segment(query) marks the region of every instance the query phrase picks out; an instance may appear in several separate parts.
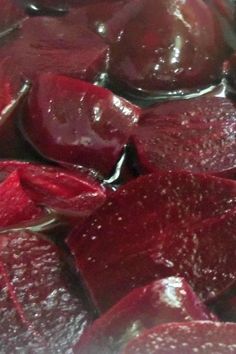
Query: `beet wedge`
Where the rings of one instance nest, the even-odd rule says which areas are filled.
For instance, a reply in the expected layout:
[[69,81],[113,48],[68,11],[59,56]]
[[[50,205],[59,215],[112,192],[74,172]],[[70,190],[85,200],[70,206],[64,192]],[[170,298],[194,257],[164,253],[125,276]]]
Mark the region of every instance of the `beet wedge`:
[[[216,297],[236,280],[234,255],[236,238],[235,232],[236,182],[205,175],[195,175],[185,172],[168,173],[147,175],[127,184],[109,197],[104,205],[86,223],[82,228],[75,228],[67,241],[76,261],[77,268],[81,274],[95,304],[100,311],[106,310],[134,288],[168,276],[180,276],[186,279],[203,301]],[[212,252],[205,252],[208,248]]]
[[228,323],[216,323],[208,321],[195,321],[197,322],[183,323],[173,323],[160,326],[152,329],[148,331],[140,337],[131,341],[121,353],[124,354],[141,354],[145,353],[152,354],[190,354],[194,353],[209,354],[227,354],[236,352],[236,345],[235,341],[236,331],[236,324]]
[[235,138],[236,124],[236,103],[227,98],[217,97],[200,97],[195,99],[180,101],[174,101],[144,110],[133,138],[133,142],[137,153],[141,171],[145,172],[179,170],[188,170],[197,173],[204,173],[235,178],[236,176],[236,142]]
[[146,329],[151,328],[159,324],[171,322],[178,322],[197,320],[216,320],[215,316],[209,313],[207,309],[200,301],[186,282],[181,278],[172,277],[154,282],[144,287],[135,289],[90,326],[82,336],[79,342],[74,348],[74,353],[87,354],[94,354],[98,353],[109,354],[119,353],[126,343],[138,336]]
[[95,80],[98,75],[105,70],[106,66],[108,46],[96,34],[74,22],[70,24],[64,21],[64,17],[45,17],[33,17],[24,21],[19,31],[14,33],[6,44],[0,48],[0,59],[9,56],[11,59],[11,64],[12,68],[16,68],[21,76],[28,80],[35,80],[38,75],[43,72],[52,72],[75,77],[91,81]]
[[[81,172],[71,171],[58,167],[53,167],[35,164],[27,162],[13,161],[0,161],[0,181],[4,181],[3,186],[11,176],[17,173],[19,186],[25,195],[29,198],[38,206],[44,207],[59,215],[69,216],[77,221],[81,218],[87,217],[99,207],[103,204],[106,198],[106,191],[98,182],[91,177]],[[6,193],[14,193],[10,188],[6,188]],[[8,207],[15,207],[14,203]]]
[[5,352],[15,352],[16,347],[19,353],[26,352],[48,353],[67,352],[79,338],[89,321],[89,315],[83,303],[81,295],[66,268],[59,251],[56,246],[38,234],[21,231],[21,232],[2,234],[0,238],[0,284],[1,320],[0,324],[1,330],[0,347]]
[[24,134],[31,144],[45,157],[62,162],[79,165],[99,171],[103,175],[108,176],[119,159],[124,147],[127,143],[133,129],[138,120],[140,112],[140,108],[132,104],[124,99],[114,95],[110,90],[81,81],[62,76],[58,76],[50,74],[40,76],[37,85],[33,88],[28,101],[28,109],[27,116],[23,119],[22,128]]

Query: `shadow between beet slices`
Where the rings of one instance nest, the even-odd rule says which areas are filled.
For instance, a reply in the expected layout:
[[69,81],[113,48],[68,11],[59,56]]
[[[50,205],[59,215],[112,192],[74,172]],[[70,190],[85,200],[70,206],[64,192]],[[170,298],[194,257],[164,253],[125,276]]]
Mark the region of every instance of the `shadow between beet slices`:
[[235,233],[236,225],[236,182],[211,176],[181,172],[153,174],[138,178],[134,181],[128,183],[110,196],[101,208],[86,222],[84,226],[75,228],[69,237],[67,242],[75,258],[76,266],[80,273],[94,303],[99,311],[103,312],[109,308],[135,287],[142,286],[149,282],[169,276],[183,276],[201,299],[207,301],[216,297],[235,282],[235,247],[236,237]]

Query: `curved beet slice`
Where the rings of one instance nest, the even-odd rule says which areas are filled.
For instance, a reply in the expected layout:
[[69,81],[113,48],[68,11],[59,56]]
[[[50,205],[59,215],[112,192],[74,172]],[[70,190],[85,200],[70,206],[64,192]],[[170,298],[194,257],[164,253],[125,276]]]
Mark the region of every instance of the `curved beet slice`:
[[129,343],[122,353],[123,354],[141,354],[145,353],[152,354],[172,354],[170,353],[179,354],[185,354],[196,353],[207,354],[214,353],[227,354],[236,352],[235,336],[236,334],[236,324],[226,323],[216,323],[208,321],[198,321],[190,323],[172,323],[154,328],[148,331],[140,337]]
[[145,110],[140,118],[133,140],[138,156],[142,171],[146,172],[176,170],[188,170],[196,173],[200,172],[231,177],[236,177],[236,142],[235,138],[236,124],[236,106],[235,102],[227,98],[217,97],[202,97],[194,99],[178,101],[174,101],[164,104],[155,106]]
[[11,66],[17,69],[20,74],[29,80],[34,80],[40,72],[52,72],[80,78],[93,81],[99,74],[105,70],[107,58],[108,47],[97,35],[76,22],[70,24],[61,17],[33,17],[24,21],[20,29],[5,45],[0,48],[0,58],[7,56],[11,57]]
[[30,221],[41,217],[44,215],[43,211],[34,203],[24,191],[21,185],[18,172],[12,172],[6,180],[0,184],[0,196],[1,194],[0,202],[0,229],[9,226],[15,226],[21,223],[26,221]]
[[0,37],[4,32],[8,32],[13,29],[26,17],[23,11],[19,5],[18,7],[14,1],[15,0],[0,0],[0,10],[1,8],[0,15]]
[[47,74],[40,77],[37,84],[33,89],[28,101],[28,112],[22,123],[25,134],[34,147],[43,155],[50,159],[73,164],[80,165],[97,170],[105,176],[109,175],[119,158],[125,145],[127,142],[134,126],[138,120],[140,112],[140,108],[119,97],[114,95],[108,90],[82,81],[60,76]]
[[[12,161],[0,161],[0,181],[5,179],[10,173],[18,175],[21,190],[32,199],[36,205],[44,206],[48,209],[50,209],[57,213],[77,218],[89,216],[94,211],[103,204],[106,198],[106,190],[101,186],[92,178],[84,174],[77,172],[73,172],[60,168],[34,164],[26,162]],[[14,193],[9,189],[9,193]],[[14,202],[12,207],[15,207]]]
[[[6,352],[10,352],[10,348],[22,348],[17,352],[35,352],[29,349],[45,350],[41,353],[46,353],[65,352],[72,347],[74,342],[77,341],[88,323],[89,319],[88,313],[83,303],[81,294],[72,281],[71,276],[66,269],[64,261],[61,258],[60,253],[56,246],[39,235],[22,231],[22,232],[3,234],[0,239],[0,282],[1,320],[0,324],[1,328],[1,336],[0,341],[1,349]],[[30,337],[28,335],[27,329],[37,335],[36,340],[40,341],[41,345],[34,347],[34,336]],[[16,318],[12,315],[15,314]]]
[[214,320],[216,319],[199,300],[186,282],[181,278],[171,277],[158,281],[154,282],[142,288],[135,289],[125,297],[105,314],[97,320],[85,331],[76,347],[74,347],[74,352],[82,354],[92,354],[101,353],[105,354],[112,353],[119,353],[121,349],[125,344],[139,335],[146,329],[154,327],[161,323],[174,322],[179,322],[195,320]]
[[109,69],[109,74],[113,82],[120,85],[125,89],[135,94],[156,95],[160,91],[172,91],[174,95],[178,89],[181,93],[211,85],[219,81],[222,76],[222,63],[227,54],[220,27],[208,5],[201,0],[174,1],[170,0],[142,0],[139,4],[131,19],[123,27],[119,37],[111,46],[111,57]]
[[57,15],[61,15],[65,14],[68,10],[68,1],[64,0],[23,0],[24,5],[26,9],[29,13],[31,15],[48,15],[46,16],[52,15],[56,16]]
[[[142,286],[154,280],[173,275],[184,277],[202,299],[206,300],[217,295],[236,280],[234,254],[236,238],[235,232],[236,182],[205,175],[194,175],[190,173],[177,172],[173,173],[154,174],[141,177],[127,184],[109,197],[105,204],[90,218],[82,228],[76,228],[69,237],[68,244],[76,260],[77,267],[81,274],[93,300],[99,310],[106,310],[135,287]],[[212,252],[206,252],[207,248]]]

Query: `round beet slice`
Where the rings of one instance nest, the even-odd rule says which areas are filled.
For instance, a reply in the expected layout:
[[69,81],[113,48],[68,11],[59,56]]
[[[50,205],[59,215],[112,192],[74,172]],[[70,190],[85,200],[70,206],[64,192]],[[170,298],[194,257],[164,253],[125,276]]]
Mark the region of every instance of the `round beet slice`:
[[132,17],[123,27],[117,40],[111,46],[111,58],[109,70],[109,75],[113,82],[117,83],[127,90],[137,94],[155,94],[159,91],[183,91],[193,90],[210,85],[220,80],[222,73],[222,62],[226,55],[223,37],[216,19],[208,5],[202,0],[173,1],[169,0],[142,0],[137,2],[137,7]]
[[216,320],[215,316],[209,312],[207,308],[203,305],[194,293],[191,288],[182,278],[170,277],[152,283],[144,287],[135,289],[91,325],[83,334],[79,342],[74,348],[74,352],[82,354],[110,353],[114,354],[119,353],[126,343],[138,336],[146,329],[154,327],[161,323],[190,321],[193,320]]
[[235,266],[236,220],[236,182],[231,180],[223,179],[205,175],[196,175],[185,172],[170,172],[144,176],[128,183],[108,198],[106,202],[85,224],[82,228],[75,228],[68,240],[68,244],[75,258],[77,267],[86,285],[95,304],[100,311],[105,311],[135,287],[146,285],[149,282],[169,276],[180,276],[185,278],[202,300],[208,300],[217,296],[236,280]]
[[189,100],[174,101],[159,105],[154,106],[148,109],[144,110],[133,138],[133,142],[136,149],[141,171],[146,172],[176,170],[186,170],[198,173],[204,173],[235,178],[236,174],[236,141],[235,137],[236,125],[236,103],[228,98],[208,96],[210,97],[201,97]]
[[118,161],[127,142],[139,117],[140,112],[140,108],[122,98],[116,96],[110,91],[106,89],[80,80],[76,80],[68,77],[58,76],[50,74],[46,74],[39,77],[38,81],[33,88],[28,101],[27,116],[23,119],[22,126],[23,131],[26,137],[37,150],[47,158],[66,163],[79,165],[99,171],[104,176],[109,176]]
[[228,323],[200,322],[196,321],[191,323],[172,323],[154,328],[148,331],[138,338],[129,343],[126,348],[122,352],[122,354],[141,354],[145,353],[152,354],[190,354],[194,353],[209,354],[227,354],[236,352],[236,345],[235,341],[236,329],[236,324]]

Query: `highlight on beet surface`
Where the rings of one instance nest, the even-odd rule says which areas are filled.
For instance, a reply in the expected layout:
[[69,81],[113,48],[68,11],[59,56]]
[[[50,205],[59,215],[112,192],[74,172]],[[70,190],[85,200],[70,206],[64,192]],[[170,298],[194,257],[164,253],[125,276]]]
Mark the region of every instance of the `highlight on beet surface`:
[[224,354],[236,353],[236,2],[228,0],[0,0],[0,353],[5,354]]

